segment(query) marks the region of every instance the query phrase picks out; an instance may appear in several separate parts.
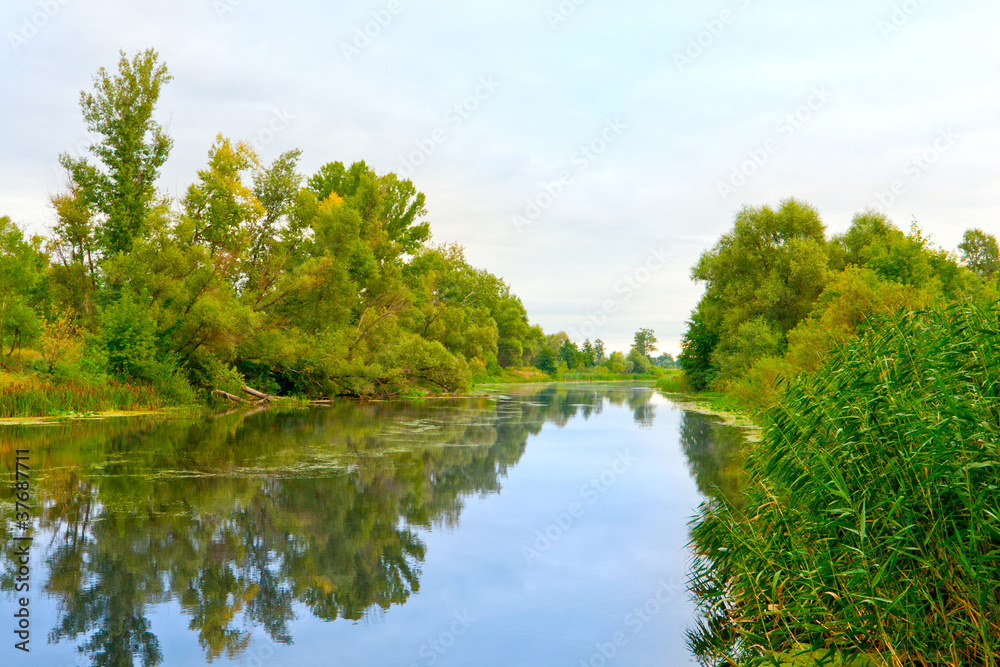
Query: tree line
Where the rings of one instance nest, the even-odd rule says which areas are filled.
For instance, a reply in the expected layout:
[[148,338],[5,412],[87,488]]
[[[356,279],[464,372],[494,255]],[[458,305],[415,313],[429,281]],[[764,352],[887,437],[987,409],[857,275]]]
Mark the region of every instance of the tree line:
[[167,402],[191,402],[199,390],[224,389],[235,392],[246,383],[267,394],[315,396],[392,396],[418,387],[450,393],[466,389],[474,379],[533,364],[545,372],[600,367],[612,372],[649,372],[654,343],[643,337],[639,354],[605,353],[603,343],[586,341],[581,350],[563,334],[548,335],[530,323],[523,304],[503,279],[468,264],[460,245],[431,243],[425,195],[395,173],[379,174],[365,163],[330,162],[308,177],[299,170],[301,150],[291,150],[267,164],[250,144],[219,135],[208,152],[208,162],[182,196],[174,200],[156,189],[156,181],[174,143],[154,117],[160,92],[173,78],[153,49],[129,57],[122,52],[115,72],[101,68],[79,99],[86,127],[97,138],[86,157],[60,156],[67,187],[50,198],[56,219],[48,237],[29,237],[8,217],[0,218],[0,360],[8,370],[33,369],[53,383],[152,385]]
[[898,228],[884,213],[870,209],[856,215],[846,233],[829,236],[817,211],[806,203],[789,198],[777,207],[745,207],[737,215],[732,229],[700,257],[691,274],[694,280],[705,285],[705,291],[687,325],[679,360],[694,390],[715,390],[734,396],[743,406],[760,411],[773,403],[787,381],[800,374],[816,371],[834,348],[853,339],[874,318],[893,315],[900,310],[939,309],[950,303],[966,301],[985,303],[996,300],[1000,255],[996,238],[980,229],[967,230],[956,254],[935,245],[914,220],[908,233]]

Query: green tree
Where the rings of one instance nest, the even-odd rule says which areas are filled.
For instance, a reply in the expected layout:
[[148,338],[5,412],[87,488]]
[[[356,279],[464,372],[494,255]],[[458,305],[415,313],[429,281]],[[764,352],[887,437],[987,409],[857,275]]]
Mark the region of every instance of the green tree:
[[56,221],[47,245],[53,260],[50,270],[53,286],[53,297],[58,301],[68,305],[92,324],[95,298],[98,287],[94,257],[100,252],[96,245],[94,211],[87,201],[81,188],[70,180],[68,191],[51,197],[50,202],[56,212]]
[[806,316],[828,280],[828,260],[824,227],[816,210],[807,204],[789,198],[776,210],[766,206],[758,208],[746,207],[737,216],[732,231],[724,235],[713,249],[703,254],[692,271],[692,278],[706,285],[706,306],[717,310],[719,332],[734,331],[740,323],[762,316],[775,323],[782,332],[787,332]]
[[656,349],[657,340],[652,329],[642,328],[635,333],[632,348],[636,350],[639,355],[649,357]]
[[249,186],[243,182],[243,174],[260,168],[259,156],[247,142],[234,143],[220,134],[209,152],[208,168],[198,171],[199,182],[190,186],[183,203],[185,213],[194,223],[193,243],[206,243],[213,255],[221,249],[239,256],[250,244],[249,227],[252,222],[266,216],[267,210]]
[[1000,250],[996,237],[978,229],[969,229],[964,233],[962,242],[958,247],[961,253],[963,264],[975,273],[988,280],[995,276],[1000,265]]
[[807,316],[829,279],[829,259],[824,227],[816,210],[805,203],[790,199],[782,202],[779,209],[746,207],[737,216],[732,231],[724,235],[710,251],[704,252],[691,273],[695,281],[705,283],[706,289],[684,338],[681,362],[693,386],[699,390],[707,387],[709,382],[731,380],[746,369],[729,363],[723,376],[713,353],[716,346],[727,342],[745,323],[762,318],[783,336]]
[[943,249],[935,247],[914,222],[908,235],[897,228],[883,213],[869,210],[855,216],[849,229],[845,234],[833,237],[830,244],[830,267],[838,272],[849,266],[870,269],[883,279],[922,289],[933,285],[951,300],[975,291],[982,285],[956,262],[952,255]]
[[100,246],[106,255],[129,251],[135,238],[143,234],[146,222],[146,215],[155,198],[155,182],[172,146],[172,141],[153,118],[161,87],[172,79],[165,65],[159,62],[156,50],[149,49],[129,59],[124,52],[120,52],[117,75],[112,75],[102,67],[94,77],[94,92],[81,91],[80,102],[87,130],[103,137],[89,149],[103,168],[65,153],[60,156],[60,162],[70,173],[74,182],[80,186],[87,203],[105,216],[97,229]]
[[605,364],[611,373],[623,374],[628,372],[627,360],[624,354],[618,351],[614,351],[610,355]]
[[568,369],[572,369],[578,367],[580,364],[580,353],[577,344],[567,339],[560,348],[558,354],[558,359],[563,362],[565,362]]
[[554,373],[556,369],[556,355],[549,346],[544,346],[539,350],[535,364],[538,369],[546,373]]
[[596,339],[594,343],[595,365],[599,365],[603,364],[606,359],[605,349],[605,345],[604,341],[600,339]]
[[108,371],[119,378],[125,380],[132,378],[151,380],[155,377],[153,368],[156,364],[157,355],[155,333],[156,325],[150,314],[148,305],[133,297],[130,289],[124,289],[118,301],[110,305],[102,315],[101,343],[107,354]]
[[307,187],[322,201],[335,194],[361,215],[364,220],[376,223],[384,232],[392,250],[386,257],[395,259],[400,253],[414,254],[430,236],[429,223],[419,221],[426,214],[425,195],[417,191],[410,180],[401,180],[394,174],[390,173],[380,177],[364,162],[355,162],[348,170],[341,161],[325,164],[307,183]]
[[695,390],[702,391],[708,388],[716,376],[717,370],[712,363],[712,354],[719,343],[721,336],[718,329],[707,324],[702,302],[698,306],[692,316],[681,342],[681,351],[678,361]]
[[630,372],[641,374],[647,374],[651,372],[652,364],[648,356],[641,354],[638,347],[632,347],[626,359]]
[[[42,332],[36,309],[41,297],[46,259],[40,248],[42,239],[36,238],[26,241],[23,231],[6,215],[0,218],[0,358],[11,358],[15,349],[19,350],[24,342],[29,342]],[[3,345],[6,340],[10,345],[9,350],[3,355]]]
[[666,369],[672,369],[677,368],[677,363],[672,354],[665,353],[657,357],[654,362],[656,366]]

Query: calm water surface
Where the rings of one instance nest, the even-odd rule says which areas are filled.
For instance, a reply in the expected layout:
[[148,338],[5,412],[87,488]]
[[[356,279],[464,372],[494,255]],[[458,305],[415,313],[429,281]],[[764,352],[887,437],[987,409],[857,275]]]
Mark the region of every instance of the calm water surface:
[[[677,666],[697,664],[684,643],[696,611],[685,588],[690,558],[687,523],[707,494],[735,494],[733,451],[740,446],[737,432],[677,407],[648,387],[592,384],[499,389],[495,397],[417,402],[342,403],[328,409],[226,415],[197,421],[152,422],[125,420],[33,427],[0,427],[4,506],[0,665],[98,665],[395,666]],[[14,541],[18,534],[10,490],[16,449],[30,449],[33,498],[30,655],[14,649]]]

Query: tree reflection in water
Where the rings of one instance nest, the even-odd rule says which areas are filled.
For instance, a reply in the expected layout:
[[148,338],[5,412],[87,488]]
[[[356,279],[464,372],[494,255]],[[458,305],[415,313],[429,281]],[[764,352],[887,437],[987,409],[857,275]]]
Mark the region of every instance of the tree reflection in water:
[[[738,428],[721,423],[719,419],[693,412],[685,412],[682,417],[681,430],[681,445],[699,489],[708,498],[697,511],[699,520],[709,514],[722,502],[741,509],[743,504],[741,492],[744,476],[742,467],[745,436]],[[688,633],[688,646],[703,666],[731,664],[721,657],[732,653],[734,640],[727,617],[732,611],[723,601],[727,583],[726,574],[718,568],[709,556],[715,549],[726,545],[694,540],[692,544],[695,554],[690,573],[689,587],[698,607],[698,619]]]
[[[39,516],[38,539],[51,539],[44,590],[58,600],[58,618],[49,641],[76,641],[95,666],[158,665],[164,654],[147,618],[150,607],[176,599],[208,660],[237,657],[249,646],[252,628],[260,628],[276,643],[290,643],[296,604],[323,620],[358,620],[406,601],[418,588],[425,547],[414,529],[458,523],[465,496],[497,493],[508,470],[520,460],[530,435],[539,433],[546,422],[562,426],[572,419],[600,413],[606,401],[631,408],[639,425],[653,423],[652,392],[616,387],[547,387],[504,397],[406,403],[341,403],[329,409],[219,416],[191,423],[138,421],[56,426],[46,429],[11,428],[0,433],[0,452],[30,446],[38,477],[34,480]],[[2,575],[2,590],[13,591],[12,558],[7,554]]]

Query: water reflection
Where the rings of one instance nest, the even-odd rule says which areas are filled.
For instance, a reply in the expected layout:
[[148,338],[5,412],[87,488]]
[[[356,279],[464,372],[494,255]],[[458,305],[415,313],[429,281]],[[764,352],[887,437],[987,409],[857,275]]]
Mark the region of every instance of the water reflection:
[[[416,528],[458,525],[464,498],[497,493],[509,468],[522,459],[528,438],[548,423],[559,425],[600,413],[607,403],[629,407],[638,425],[651,426],[656,414],[651,391],[618,386],[558,387],[519,390],[505,397],[407,403],[342,403],[329,409],[228,415],[191,422],[131,421],[37,427],[12,427],[0,431],[3,466],[14,460],[13,449],[30,447],[35,478],[36,540],[47,543],[45,568],[34,580],[58,602],[57,620],[48,635],[49,642],[73,641],[94,665],[155,665],[163,663],[163,649],[148,620],[153,606],[176,600],[206,659],[237,658],[248,646],[253,628],[261,629],[276,643],[291,644],[290,624],[303,609],[318,619],[356,621],[404,602],[418,590],[425,549]],[[13,591],[12,553],[3,559],[2,590]],[[2,538],[10,552],[10,521],[5,521]]]
[[746,438],[740,429],[724,424],[716,417],[694,412],[684,412],[681,417],[680,442],[696,482],[702,494],[709,498],[719,498],[736,505],[740,503],[740,491],[742,479],[742,451]]
[[737,652],[736,639],[732,631],[731,615],[735,612],[726,603],[727,576],[708,555],[726,544],[718,543],[716,534],[698,528],[722,504],[742,509],[743,503],[741,492],[744,476],[742,465],[746,439],[740,429],[722,424],[717,418],[687,411],[682,417],[681,444],[700,490],[708,499],[699,507],[696,521],[692,525],[692,546],[695,553],[689,579],[689,588],[698,608],[698,615],[688,633],[688,646],[703,667],[712,667],[733,664],[728,658]]

